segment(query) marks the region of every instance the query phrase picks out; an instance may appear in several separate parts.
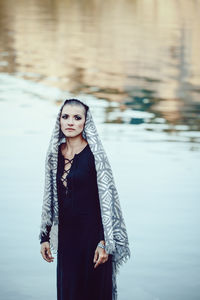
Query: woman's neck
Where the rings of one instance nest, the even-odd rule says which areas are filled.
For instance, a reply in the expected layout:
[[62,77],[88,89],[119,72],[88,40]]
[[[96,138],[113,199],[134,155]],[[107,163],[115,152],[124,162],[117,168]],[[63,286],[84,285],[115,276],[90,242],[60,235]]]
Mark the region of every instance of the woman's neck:
[[71,137],[66,138],[66,140],[65,144],[63,144],[61,149],[63,154],[67,154],[71,156],[79,152],[87,145],[87,141],[81,136],[82,137]]

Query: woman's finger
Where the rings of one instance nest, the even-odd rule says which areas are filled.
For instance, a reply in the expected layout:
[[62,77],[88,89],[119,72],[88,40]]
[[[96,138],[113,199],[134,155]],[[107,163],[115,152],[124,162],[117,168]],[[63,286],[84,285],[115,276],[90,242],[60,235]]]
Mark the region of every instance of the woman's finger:
[[99,266],[101,264],[106,262],[107,260],[107,254],[100,254],[98,259],[94,267],[95,268]]
[[102,263],[105,263],[108,259],[108,255],[107,254],[103,256],[102,259]]
[[46,259],[48,262],[52,262],[53,260],[53,258],[51,254],[50,248],[46,248],[45,255]]
[[46,257],[45,251],[47,250],[45,249],[44,247],[41,251],[42,256],[44,260],[48,261]]
[[95,252],[93,262],[95,263],[97,261],[98,257],[98,251],[96,249]]
[[99,255],[99,258],[96,263],[94,267],[96,268],[97,267],[102,263],[103,263],[103,259],[101,255]]
[[52,260],[55,258],[52,257],[51,252],[49,247],[45,246],[46,247],[42,247],[41,252],[43,259],[47,261],[48,262],[54,261]]
[[95,266],[94,264],[94,268],[97,268],[99,265],[101,261],[100,255],[98,261],[97,259]]
[[47,251],[48,259],[51,261],[53,261],[54,257],[53,258],[50,250],[50,248],[48,248]]

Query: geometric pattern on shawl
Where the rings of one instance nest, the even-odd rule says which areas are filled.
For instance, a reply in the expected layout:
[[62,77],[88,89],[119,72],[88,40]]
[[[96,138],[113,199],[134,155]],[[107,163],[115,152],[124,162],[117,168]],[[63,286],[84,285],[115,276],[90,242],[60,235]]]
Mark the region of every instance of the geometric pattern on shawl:
[[[119,267],[130,258],[130,251],[128,237],[126,228],[120,204],[119,197],[116,187],[111,167],[99,136],[89,108],[88,109],[85,124],[82,134],[83,138],[87,141],[94,156],[97,176],[97,182],[101,214],[105,241],[105,249],[108,254],[112,254],[112,281],[113,285],[112,300],[117,300],[117,290],[116,275],[119,271]],[[58,146],[67,140],[60,128],[60,119],[61,113],[65,100],[64,100],[57,115],[55,126],[52,133],[45,160],[45,178],[44,191],[39,239],[41,239],[42,233],[46,233],[46,226],[51,224],[50,237],[50,247],[53,253],[57,254],[58,244],[58,221],[59,223],[57,188],[56,178],[58,158]]]

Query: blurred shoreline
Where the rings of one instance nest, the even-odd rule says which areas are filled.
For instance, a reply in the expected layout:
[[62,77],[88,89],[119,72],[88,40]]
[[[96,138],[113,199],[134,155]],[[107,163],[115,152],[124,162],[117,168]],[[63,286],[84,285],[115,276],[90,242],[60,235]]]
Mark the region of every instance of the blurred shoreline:
[[118,124],[127,123],[135,125],[148,124],[148,130],[162,130],[180,136],[195,142],[199,141],[200,121],[200,41],[199,34],[200,22],[199,13],[200,1],[170,1],[160,0],[116,1],[108,0],[103,5],[97,0],[88,1],[68,0],[44,2],[35,0],[28,4],[23,0],[14,5],[12,0],[1,0],[0,5],[0,72],[40,83],[50,87],[55,87],[64,92],[68,92],[72,95],[87,95],[109,103],[106,117],[104,122]]
[[[164,119],[159,118],[159,122],[153,124],[149,122],[153,114],[143,111],[139,111],[132,109],[121,110],[117,103],[113,102],[111,103],[103,99],[100,100],[93,96],[81,93],[75,96],[89,104],[96,120],[97,124],[101,124],[102,129],[105,125],[106,131],[103,130],[106,139],[113,139],[113,131],[118,132],[120,131],[120,139],[129,139],[135,142],[140,141],[150,141],[155,143],[161,141],[188,144],[188,149],[192,151],[200,151],[200,132],[191,130],[185,125],[179,125],[173,126],[165,122]],[[9,110],[10,107],[19,106],[21,107],[34,109],[34,99],[38,100],[39,99],[49,103],[53,109],[54,106],[58,106],[65,98],[74,97],[74,95],[55,87],[49,87],[43,84],[10,75],[11,74],[0,73],[0,89],[1,93],[0,102],[2,106]],[[8,130],[3,123],[0,132],[5,134],[5,130]],[[114,122],[119,119],[124,121],[122,122]],[[141,118],[144,122],[138,122]],[[33,127],[30,131],[33,131]]]

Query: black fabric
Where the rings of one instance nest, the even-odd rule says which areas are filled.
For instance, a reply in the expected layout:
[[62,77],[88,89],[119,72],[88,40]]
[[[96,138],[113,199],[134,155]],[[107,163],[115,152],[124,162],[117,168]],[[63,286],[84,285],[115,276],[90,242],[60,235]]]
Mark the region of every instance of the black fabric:
[[47,241],[49,242],[49,235],[51,227],[52,226],[46,226],[47,232],[47,234],[44,234],[43,232],[40,242],[40,244]]
[[[60,144],[58,154],[57,187],[58,191],[59,213],[58,243],[57,266],[57,300],[112,300],[112,255],[109,255],[108,261],[94,269],[94,265],[93,261],[95,250],[99,241],[104,239],[104,235],[99,203],[98,190],[94,157],[88,144],[80,153],[75,155],[69,172],[67,176],[67,191],[61,180],[64,169],[64,158],[61,153]],[[49,232],[50,228],[48,228],[48,234],[42,237],[41,241],[49,241]]]

